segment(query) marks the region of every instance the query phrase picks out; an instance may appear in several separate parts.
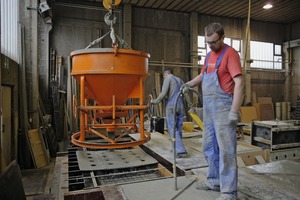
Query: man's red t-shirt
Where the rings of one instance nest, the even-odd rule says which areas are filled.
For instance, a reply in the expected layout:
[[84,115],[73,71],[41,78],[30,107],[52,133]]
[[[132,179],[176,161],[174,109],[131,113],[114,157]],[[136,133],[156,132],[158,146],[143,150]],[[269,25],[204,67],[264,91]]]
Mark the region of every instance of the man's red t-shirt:
[[[242,69],[239,55],[235,49],[229,46],[226,51],[220,64],[218,72],[218,76],[221,88],[223,89],[223,91],[229,94],[232,94],[234,90],[234,82],[232,78],[242,74]],[[219,52],[215,52],[211,51],[209,59],[207,63],[208,63],[207,71],[206,71],[208,74],[214,72],[216,65],[217,59],[221,54],[222,51],[225,46],[224,44],[222,48]],[[201,73],[204,74],[204,70],[207,66],[203,66]],[[205,62],[203,63],[206,63],[206,59]]]

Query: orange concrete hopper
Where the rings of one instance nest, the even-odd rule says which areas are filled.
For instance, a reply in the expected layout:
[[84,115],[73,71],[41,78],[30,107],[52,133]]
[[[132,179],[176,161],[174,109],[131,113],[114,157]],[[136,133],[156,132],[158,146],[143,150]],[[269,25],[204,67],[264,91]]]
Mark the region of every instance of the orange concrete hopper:
[[[110,48],[96,48],[92,49],[84,49],[71,52],[72,64],[72,70],[71,74],[78,82],[80,86],[80,102],[78,108],[80,112],[80,131],[72,135],[72,143],[78,146],[93,148],[121,148],[130,147],[143,144],[150,139],[150,133],[144,131],[144,111],[146,107],[143,102],[144,94],[144,81],[148,72],[148,60],[150,55],[146,53],[138,51],[124,49]],[[137,129],[137,123],[139,123],[140,140],[123,142],[120,139]],[[96,135],[102,138],[106,142],[92,142],[85,139],[87,133]],[[129,103],[129,99],[135,103]],[[139,122],[135,122],[138,117]],[[117,135],[117,131],[122,134]],[[93,105],[89,105],[91,101]]]

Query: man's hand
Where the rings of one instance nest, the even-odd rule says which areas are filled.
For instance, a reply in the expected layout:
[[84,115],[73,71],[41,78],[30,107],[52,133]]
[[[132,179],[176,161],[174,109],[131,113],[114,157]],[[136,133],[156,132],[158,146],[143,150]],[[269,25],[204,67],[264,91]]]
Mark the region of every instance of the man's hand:
[[150,102],[152,105],[155,104],[156,104],[154,100],[152,99]]
[[184,92],[182,93],[187,93],[191,88],[191,86],[190,85],[185,83],[186,84],[184,84],[180,87],[180,91]]
[[238,113],[231,111],[230,111],[228,115],[228,118],[231,124],[236,124],[240,121],[240,117],[239,113]]

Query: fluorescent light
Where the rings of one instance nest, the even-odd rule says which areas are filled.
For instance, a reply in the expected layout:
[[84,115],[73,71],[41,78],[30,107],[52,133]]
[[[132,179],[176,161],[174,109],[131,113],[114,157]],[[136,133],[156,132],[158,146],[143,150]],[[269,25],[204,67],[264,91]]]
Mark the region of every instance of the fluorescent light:
[[269,3],[268,3],[262,7],[265,9],[269,9],[273,7],[273,5]]

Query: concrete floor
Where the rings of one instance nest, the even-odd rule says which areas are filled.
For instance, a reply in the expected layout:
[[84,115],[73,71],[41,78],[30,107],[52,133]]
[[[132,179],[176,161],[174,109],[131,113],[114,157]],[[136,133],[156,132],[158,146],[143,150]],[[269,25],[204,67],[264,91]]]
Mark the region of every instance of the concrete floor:
[[[189,156],[188,158],[180,159],[176,159],[176,166],[186,173],[186,175],[175,178],[172,177],[159,180],[134,183],[103,188],[99,188],[103,193],[106,200],[158,200],[180,199],[185,200],[209,200],[217,198],[220,194],[219,192],[205,191],[199,191],[194,187],[200,182],[204,182],[207,168],[207,164],[201,152],[201,139],[198,132],[184,133],[184,142],[187,148]],[[250,166],[239,168],[238,175],[238,191],[239,199],[260,199],[264,200],[283,199],[300,199],[300,159],[285,160]],[[156,155],[173,165],[173,156],[171,142],[167,134],[163,135],[159,133],[152,133],[152,137],[150,141],[144,145],[144,150],[153,152],[150,155]],[[25,193],[27,189],[27,199],[47,199],[51,190],[53,191],[53,185],[49,184],[52,180],[53,176],[53,165],[46,178],[41,168],[41,179],[40,184],[36,184],[36,194],[30,189],[25,187]],[[252,151],[254,147],[238,145],[238,152]],[[249,137],[244,139],[249,142]],[[26,181],[30,181],[29,175]],[[133,134],[132,137],[138,137]],[[37,180],[32,177],[32,180]],[[177,190],[174,189],[177,185]]]
[[[300,160],[296,161],[278,161],[271,163],[249,167],[239,169],[238,180],[239,178],[238,189],[238,193],[239,199],[256,199],[265,200],[300,199],[300,178],[299,165]],[[130,184],[121,186],[123,192],[126,199],[135,200],[142,199],[149,200],[153,199],[160,200],[174,199],[183,200],[194,200],[198,199],[205,200],[210,200],[215,199],[221,194],[218,192],[197,190],[195,187],[199,182],[203,182],[205,178],[204,173],[206,169],[199,170],[193,170],[196,175],[178,177],[177,182],[177,186],[178,190],[175,190],[175,179],[170,179],[140,183]]]
[[[255,165],[239,168],[238,173],[238,191],[239,199],[300,199],[300,159],[296,159],[292,160],[284,160],[262,164]],[[150,188],[151,191],[148,198],[144,197],[143,199],[171,199],[179,192],[183,190],[181,194],[175,198],[184,200],[191,199],[199,199],[208,200],[217,198],[221,193],[216,192],[195,190],[195,185],[199,182],[204,182],[207,169],[207,164],[203,156],[201,146],[201,138],[197,136],[198,132],[195,133],[183,134],[183,140],[188,152],[189,156],[188,158],[178,159],[176,165],[180,168],[187,172],[192,171],[193,176],[178,177],[178,191],[174,191],[175,180],[170,179],[168,180],[156,181],[150,184],[145,183],[122,186],[125,196],[129,197],[133,200],[141,198],[141,197],[137,191],[146,191]],[[144,145],[170,162],[173,163],[171,144],[168,135],[162,135],[154,132],[150,141]],[[237,152],[251,152],[258,149],[249,145],[243,145],[241,141],[237,147]],[[243,143],[244,142],[249,144],[250,141],[248,136],[245,136]],[[188,184],[197,178],[197,180],[190,185]],[[159,188],[165,188],[162,190]]]

